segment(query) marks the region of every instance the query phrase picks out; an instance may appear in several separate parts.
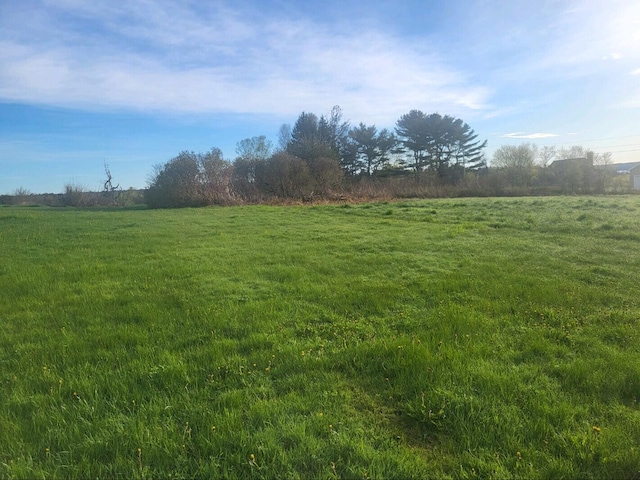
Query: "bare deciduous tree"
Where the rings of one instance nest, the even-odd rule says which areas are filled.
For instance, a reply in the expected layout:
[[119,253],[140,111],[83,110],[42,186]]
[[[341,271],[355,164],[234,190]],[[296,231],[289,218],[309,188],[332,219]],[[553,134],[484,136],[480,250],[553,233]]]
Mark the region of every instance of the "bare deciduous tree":
[[503,170],[505,175],[505,181],[514,186],[522,187],[531,185],[536,173],[536,167],[537,149],[536,145],[529,143],[525,143],[517,146],[504,145],[494,152],[493,158],[491,163],[493,167],[498,168]]
[[105,174],[107,178],[103,185],[103,194],[108,200],[110,204],[116,204],[119,195],[121,191],[119,183],[114,186],[112,181],[113,179],[109,166],[105,160],[104,165]]

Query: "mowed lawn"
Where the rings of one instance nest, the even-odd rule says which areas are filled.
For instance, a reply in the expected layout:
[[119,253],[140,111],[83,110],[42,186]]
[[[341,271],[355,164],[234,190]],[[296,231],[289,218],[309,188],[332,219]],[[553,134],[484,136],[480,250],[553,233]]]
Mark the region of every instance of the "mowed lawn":
[[640,196],[426,200],[352,205],[260,206],[166,210],[0,208],[0,477],[5,478],[527,478],[638,478],[640,455]]

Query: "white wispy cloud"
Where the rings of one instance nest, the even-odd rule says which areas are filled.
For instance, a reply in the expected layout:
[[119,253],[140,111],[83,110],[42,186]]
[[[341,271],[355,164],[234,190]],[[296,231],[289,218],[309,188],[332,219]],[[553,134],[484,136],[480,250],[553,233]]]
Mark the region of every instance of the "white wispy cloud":
[[[387,125],[412,108],[451,114],[468,119],[489,119],[523,114],[549,102],[544,89],[529,95],[514,91],[592,74],[602,69],[601,58],[619,59],[606,65],[628,71],[638,58],[640,3],[633,0],[610,0],[615,8],[602,9],[600,0],[569,0],[565,3],[544,2],[544,8],[530,9],[536,23],[526,24],[519,7],[488,9],[483,1],[471,2],[469,20],[460,29],[482,35],[483,42],[466,41],[478,61],[471,67],[460,61],[453,67],[451,47],[426,35],[412,42],[388,29],[363,23],[335,26],[306,17],[263,9],[257,13],[238,3],[132,0],[127,2],[66,0],[26,0],[0,5],[0,101],[34,103],[85,108],[119,108],[159,112],[270,114],[288,118],[304,110],[325,112],[337,103],[349,117]],[[491,29],[505,29],[486,40],[486,21],[491,21]],[[508,60],[497,60],[505,48],[511,48]],[[498,98],[504,95],[513,95],[508,102]]]
[[[184,112],[270,113],[291,116],[303,109],[322,112],[337,104],[354,117],[389,123],[413,107],[433,111],[443,110],[456,115],[486,108],[489,90],[469,83],[463,74],[453,69],[428,45],[409,45],[390,34],[362,28],[342,32],[332,31],[305,19],[278,16],[256,19],[242,11],[217,6],[187,7],[183,2],[81,2],[66,0],[51,2],[49,16],[41,12],[38,16],[38,34],[26,35],[15,28],[5,28],[0,35],[0,98],[4,100],[70,106]],[[60,15],[74,17],[84,27],[70,26],[60,20]],[[52,42],[41,31],[57,31]]]
[[527,134],[524,132],[511,132],[513,133],[498,134],[501,138],[524,139],[539,139],[555,137],[561,136],[559,134],[551,133],[535,133]]

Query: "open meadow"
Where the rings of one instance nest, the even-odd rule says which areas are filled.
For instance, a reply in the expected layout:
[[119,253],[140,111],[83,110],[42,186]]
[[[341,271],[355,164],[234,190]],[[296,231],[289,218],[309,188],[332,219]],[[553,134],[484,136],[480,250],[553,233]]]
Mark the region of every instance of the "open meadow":
[[637,478],[640,467],[640,196],[613,197],[469,198],[344,205],[256,206],[168,210],[2,207],[0,215],[0,478],[268,478],[272,479],[461,478]]

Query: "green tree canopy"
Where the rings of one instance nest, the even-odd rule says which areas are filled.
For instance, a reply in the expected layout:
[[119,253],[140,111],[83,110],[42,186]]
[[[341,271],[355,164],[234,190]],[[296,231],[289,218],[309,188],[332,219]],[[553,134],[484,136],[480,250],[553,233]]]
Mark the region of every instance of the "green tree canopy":
[[403,116],[396,122],[396,133],[406,151],[410,152],[411,156],[410,166],[414,171],[416,178],[419,178],[421,173],[427,164],[429,139],[427,128],[427,117],[422,111],[416,110],[412,110]]
[[427,169],[436,172],[440,178],[446,178],[454,171],[474,170],[486,165],[483,152],[487,142],[478,141],[478,136],[468,124],[457,118],[436,113],[427,115],[418,110],[413,110],[403,116],[396,122],[396,132],[402,144],[411,155],[411,166],[418,178],[423,170]]
[[290,154],[309,161],[322,157],[339,159],[341,147],[348,130],[348,122],[343,122],[340,107],[334,106],[329,118],[322,116],[318,118],[314,113],[302,112],[298,118],[292,129],[286,151]]
[[390,159],[389,154],[394,149],[397,144],[397,140],[394,134],[385,129],[378,131],[375,125],[368,126],[361,122],[357,127],[350,129],[348,134],[349,140],[352,144],[353,166],[353,170],[366,174],[370,176]]

